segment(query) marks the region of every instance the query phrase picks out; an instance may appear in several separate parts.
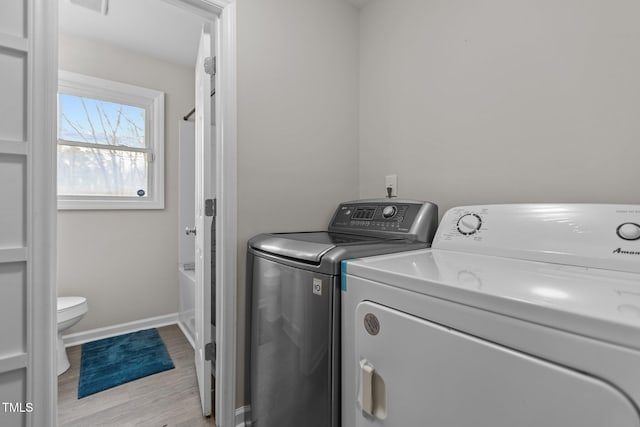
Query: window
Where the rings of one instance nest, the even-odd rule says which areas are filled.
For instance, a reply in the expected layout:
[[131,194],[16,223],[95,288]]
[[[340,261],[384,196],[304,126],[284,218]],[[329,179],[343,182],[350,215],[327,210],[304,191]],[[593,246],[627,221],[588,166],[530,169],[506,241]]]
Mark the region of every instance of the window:
[[164,209],[164,93],[149,89],[68,72],[60,71],[58,95],[58,209]]

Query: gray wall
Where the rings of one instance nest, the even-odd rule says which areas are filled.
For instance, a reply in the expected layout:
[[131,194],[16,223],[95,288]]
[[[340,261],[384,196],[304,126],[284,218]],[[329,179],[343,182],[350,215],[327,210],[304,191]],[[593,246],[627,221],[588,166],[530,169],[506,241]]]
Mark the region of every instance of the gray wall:
[[[325,229],[337,202],[357,198],[358,132],[357,114],[358,108],[358,12],[343,0],[243,0],[238,3],[238,272],[239,333],[244,330],[245,288],[245,260],[247,238],[262,232],[268,232]],[[244,361],[243,337],[239,336],[239,368]],[[239,369],[238,397],[242,400],[242,369]]]
[[399,196],[432,200],[440,204],[441,212],[455,205],[482,203],[543,202],[600,202],[639,203],[640,170],[640,25],[640,3],[636,1],[566,0],[486,0],[481,2],[457,0],[374,0],[362,9],[360,23],[360,197],[382,195],[385,174],[398,173]]
[[[432,200],[440,205],[442,212],[453,205],[550,201],[638,203],[640,143],[640,25],[640,3],[631,1],[571,0],[487,0],[480,2],[465,0],[371,0],[357,13],[343,0],[244,0],[238,3],[239,187],[238,241],[239,331],[244,329],[246,238],[261,232],[323,229],[336,203],[351,198],[384,196],[384,175],[398,173],[400,197]],[[239,405],[242,401],[242,372],[239,368]],[[238,351],[241,368],[244,349],[241,336]]]
[[177,231],[178,221],[178,120],[194,106],[194,70],[190,68],[169,63],[101,43],[61,35],[59,53],[60,69],[150,88],[165,92],[165,210],[115,211],[58,211],[58,292],[59,296],[76,295],[86,296],[90,309],[85,318],[69,332],[77,332],[176,312],[178,307],[177,267],[178,251]]

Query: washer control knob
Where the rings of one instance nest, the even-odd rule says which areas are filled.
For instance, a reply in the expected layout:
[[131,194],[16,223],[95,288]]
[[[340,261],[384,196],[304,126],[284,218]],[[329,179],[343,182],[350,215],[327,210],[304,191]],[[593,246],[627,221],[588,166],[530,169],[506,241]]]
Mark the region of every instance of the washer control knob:
[[482,222],[481,218],[476,214],[470,213],[464,215],[460,217],[457,223],[457,228],[460,233],[464,235],[471,235],[477,232],[481,228]]
[[390,205],[389,205],[385,207],[384,208],[382,212],[383,217],[387,219],[391,218],[397,213],[397,209],[396,206]]
[[640,239],[640,225],[635,223],[625,223],[620,225],[617,229],[617,235],[621,238],[625,240],[636,240]]

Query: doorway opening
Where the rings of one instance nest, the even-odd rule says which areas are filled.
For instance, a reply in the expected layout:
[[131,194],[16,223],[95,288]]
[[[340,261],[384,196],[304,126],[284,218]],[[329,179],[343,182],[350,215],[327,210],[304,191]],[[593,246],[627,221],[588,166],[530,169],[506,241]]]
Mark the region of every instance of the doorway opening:
[[[209,25],[219,19],[213,9],[193,6],[193,2],[176,0],[102,1],[99,10],[90,10],[66,0],[60,0],[59,67],[65,77],[72,73],[81,77],[80,89],[68,90],[58,98],[58,172],[59,192],[72,202],[58,206],[58,296],[85,296],[88,309],[78,324],[72,326],[62,338],[69,347],[93,340],[156,326],[170,353],[175,352],[174,363],[185,361],[186,370],[171,380],[169,371],[150,378],[147,385],[157,398],[158,389],[166,389],[168,400],[177,401],[175,393],[170,392],[177,382],[194,384],[193,364],[199,350],[187,350],[177,341],[189,342],[180,329],[178,247],[176,235],[179,226],[178,213],[180,209],[178,123],[194,104],[194,68],[203,25]],[[121,395],[115,387],[105,399],[95,396],[96,411],[109,418],[126,407],[134,408],[135,416],[184,416],[188,422],[207,413],[206,405],[200,405],[200,412],[185,409],[188,405],[180,405],[180,410],[145,408],[132,402],[131,393],[140,393],[144,387],[130,383],[120,387]],[[127,87],[112,88],[108,82],[160,92],[164,102],[164,114],[159,114],[160,106],[147,110],[145,102],[126,97]],[[72,379],[58,386],[60,425],[65,425],[65,413],[82,416],[62,395],[73,390],[74,376],[65,374]],[[72,370],[80,351],[70,349]],[[92,90],[88,82],[97,84],[99,90]],[[153,141],[163,136],[163,146]],[[236,371],[233,363],[226,370]],[[229,344],[235,352],[235,341]],[[228,412],[228,403],[222,407]]]

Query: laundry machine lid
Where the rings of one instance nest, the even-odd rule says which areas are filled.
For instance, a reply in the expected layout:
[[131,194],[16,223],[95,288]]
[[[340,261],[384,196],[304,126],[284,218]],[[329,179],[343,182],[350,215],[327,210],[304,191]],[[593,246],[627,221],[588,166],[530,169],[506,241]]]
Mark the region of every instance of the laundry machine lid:
[[[554,328],[634,348],[640,348],[640,274],[474,254],[433,249],[426,249],[361,259],[347,262],[345,268],[347,274],[410,291]],[[347,281],[346,292],[350,289]]]
[[359,244],[365,244],[369,242],[381,242],[383,239],[366,236],[339,233],[321,232],[298,232],[296,233],[275,233],[259,235],[251,239],[249,243],[250,247],[256,250],[287,258],[299,260],[314,263],[319,263],[324,255],[331,250],[339,246],[345,246]]

